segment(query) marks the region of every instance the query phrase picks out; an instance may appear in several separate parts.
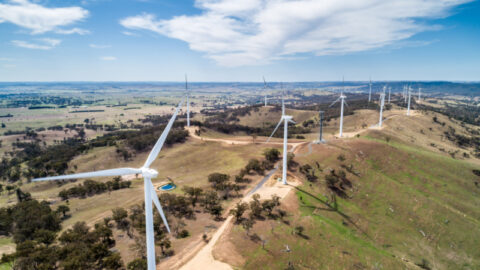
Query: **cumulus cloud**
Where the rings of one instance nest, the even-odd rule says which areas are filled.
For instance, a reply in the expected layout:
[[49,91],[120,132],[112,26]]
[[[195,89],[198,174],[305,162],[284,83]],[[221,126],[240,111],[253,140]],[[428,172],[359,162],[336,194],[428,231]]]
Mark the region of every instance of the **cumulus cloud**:
[[203,11],[200,15],[181,15],[168,20],[159,20],[152,14],[145,13],[122,19],[119,23],[126,28],[133,30],[146,30],[187,42],[192,50],[202,52],[222,66],[236,66],[262,64],[303,53],[311,53],[318,55],[344,54],[380,48],[407,39],[420,32],[434,29],[427,21],[448,16],[454,7],[473,0],[316,0],[242,0],[196,0],[195,6]]
[[101,59],[99,60],[108,61],[112,61],[117,60],[117,58],[113,56],[104,56],[99,58]]
[[9,22],[31,30],[33,34],[39,34],[51,31],[54,31],[68,33],[85,33],[86,30],[75,28],[71,30],[59,30],[58,27],[65,26],[80,21],[88,16],[88,11],[80,7],[69,7],[53,8],[47,7],[25,0],[10,0],[5,3],[0,3],[0,23],[5,22]]
[[18,47],[30,49],[47,50],[49,50],[57,46],[61,43],[61,40],[48,38],[44,38],[40,39],[37,39],[37,42],[30,42],[19,40],[13,40],[12,43],[13,44]]
[[97,49],[101,49],[110,48],[111,46],[112,45],[108,45],[94,44],[90,44],[89,47]]

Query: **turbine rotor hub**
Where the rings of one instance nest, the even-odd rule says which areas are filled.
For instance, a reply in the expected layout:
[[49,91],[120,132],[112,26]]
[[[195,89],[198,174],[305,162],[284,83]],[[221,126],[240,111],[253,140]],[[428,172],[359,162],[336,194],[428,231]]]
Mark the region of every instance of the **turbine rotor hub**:
[[286,115],[284,115],[283,118],[285,121],[289,121],[292,120],[292,116]]
[[142,168],[142,174],[145,178],[149,178],[152,179],[157,177],[158,176],[158,172],[156,170],[148,168]]

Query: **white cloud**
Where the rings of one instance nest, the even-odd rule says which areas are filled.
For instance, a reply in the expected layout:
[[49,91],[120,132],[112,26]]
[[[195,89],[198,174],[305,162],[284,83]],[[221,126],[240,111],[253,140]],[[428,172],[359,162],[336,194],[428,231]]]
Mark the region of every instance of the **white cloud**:
[[66,29],[68,30],[62,29],[55,30],[55,33],[68,35],[73,34],[86,35],[92,33],[88,30],[79,28],[74,28],[70,29]]
[[62,31],[67,32],[70,30],[59,30],[58,27],[72,24],[81,20],[88,16],[88,11],[80,7],[67,7],[55,8],[45,7],[31,2],[27,0],[11,0],[4,4],[0,2],[0,23],[5,22],[9,22],[31,30],[33,34],[39,34],[51,31]]
[[137,34],[132,32],[126,31],[121,32],[125,35],[130,36],[140,36]]
[[37,42],[34,43],[25,41],[17,40],[12,40],[12,42],[15,46],[23,48],[31,49],[48,50],[49,50],[57,46],[61,43],[61,40],[48,38],[44,38],[42,39],[37,39]]
[[107,45],[95,44],[90,44],[89,47],[97,49],[103,49],[112,47],[111,45]]
[[192,50],[202,52],[222,66],[236,66],[262,64],[303,53],[311,53],[317,55],[344,54],[380,48],[407,39],[420,32],[435,29],[435,27],[427,24],[428,19],[447,17],[454,7],[473,0],[303,0],[292,1],[288,0],[196,0],[195,6],[204,11],[199,15],[188,15],[176,16],[169,20],[158,20],[154,15],[146,13],[136,16],[124,18],[120,22],[125,28],[136,30],[147,30],[187,42]]
[[108,61],[112,61],[117,60],[117,58],[113,56],[104,56],[99,58],[101,59],[99,60]]

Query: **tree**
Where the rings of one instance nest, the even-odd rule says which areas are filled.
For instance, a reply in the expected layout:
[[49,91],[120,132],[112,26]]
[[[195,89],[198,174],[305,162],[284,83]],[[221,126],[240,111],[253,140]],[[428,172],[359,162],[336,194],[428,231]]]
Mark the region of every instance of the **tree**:
[[38,229],[40,230],[35,231],[34,235],[34,239],[39,242],[44,244],[47,246],[48,246],[54,242],[56,237],[56,232],[48,230],[42,229]]
[[104,258],[102,263],[105,269],[110,270],[114,270],[123,268],[123,262],[119,253],[113,253],[113,254],[109,256]]
[[147,261],[144,259],[136,259],[127,264],[127,269],[130,270],[147,270]]
[[296,226],[294,229],[295,234],[299,235],[303,235],[304,229],[304,227],[302,226]]
[[248,163],[245,168],[247,173],[251,173],[252,170],[256,172],[257,174],[262,175],[263,175],[264,171],[263,167],[261,165],[260,161],[256,159],[250,159]]
[[86,134],[83,128],[82,128],[78,130],[78,135],[83,141],[85,138]]
[[213,173],[209,175],[208,178],[209,183],[211,183],[213,188],[217,190],[224,190],[225,188],[226,183],[229,181],[230,176],[226,174],[217,173]]
[[223,209],[220,202],[217,192],[213,191],[207,191],[205,194],[204,199],[204,203],[203,201],[206,210],[217,219],[219,219],[222,213]]
[[3,122],[1,125],[1,128],[6,128],[6,126]]
[[56,212],[57,210],[57,213],[62,213],[64,219],[66,217],[66,213],[70,211],[70,208],[66,205],[61,205],[57,208]]
[[254,220],[250,218],[248,219],[244,219],[242,222],[242,226],[245,230],[248,237],[250,231],[252,228],[254,224]]
[[275,148],[270,148],[272,149],[267,149],[264,151],[264,155],[267,161],[274,163],[279,160],[280,155],[280,151],[279,150]]
[[218,205],[215,205],[210,209],[210,213],[214,216],[216,220],[220,220],[221,214],[222,216],[223,208],[220,204],[216,204]]
[[261,204],[259,200],[260,196],[259,194],[255,194],[251,197],[254,199],[250,202],[250,206],[251,214],[255,217],[261,217],[262,209],[262,208]]
[[240,223],[241,220],[244,213],[248,208],[248,204],[243,202],[240,202],[236,204],[235,208],[234,208],[230,210],[230,214],[234,216],[236,221],[236,223]]
[[296,162],[294,160],[295,154],[293,153],[288,153],[287,156],[287,167],[290,171],[296,164]]
[[112,210],[112,214],[113,221],[114,219],[117,224],[117,227],[120,229],[124,230],[128,230],[130,224],[128,220],[126,219],[128,216],[128,212],[123,208],[119,208],[119,207]]
[[198,202],[200,196],[202,196],[203,192],[203,188],[185,186],[184,185],[183,190],[189,197],[191,203],[193,207],[195,207],[197,202]]
[[169,239],[168,238],[164,233],[163,236],[158,243],[159,247],[160,246],[162,254],[165,255],[166,255],[166,250],[170,248],[171,247],[171,243]]

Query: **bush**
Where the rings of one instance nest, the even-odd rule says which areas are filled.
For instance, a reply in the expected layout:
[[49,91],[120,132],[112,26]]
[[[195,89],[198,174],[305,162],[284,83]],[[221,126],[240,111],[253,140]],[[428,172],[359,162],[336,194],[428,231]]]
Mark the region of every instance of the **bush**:
[[188,238],[186,237],[190,236],[190,234],[187,230],[183,229],[185,230],[180,231],[178,235],[178,238]]
[[257,174],[262,175],[263,175],[264,171],[264,169],[262,166],[262,165],[259,160],[255,159],[250,159],[248,163],[245,168],[247,172],[247,173],[251,173],[252,170],[256,172]]
[[274,163],[279,160],[280,156],[280,152],[279,150],[275,148],[270,148],[272,149],[267,149],[264,151],[264,155],[267,161]]

